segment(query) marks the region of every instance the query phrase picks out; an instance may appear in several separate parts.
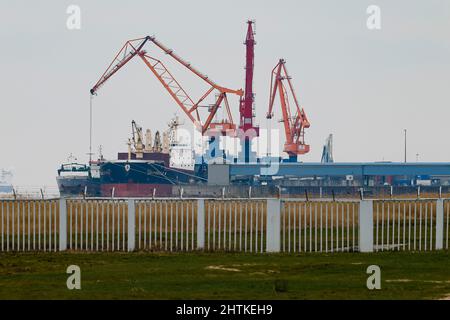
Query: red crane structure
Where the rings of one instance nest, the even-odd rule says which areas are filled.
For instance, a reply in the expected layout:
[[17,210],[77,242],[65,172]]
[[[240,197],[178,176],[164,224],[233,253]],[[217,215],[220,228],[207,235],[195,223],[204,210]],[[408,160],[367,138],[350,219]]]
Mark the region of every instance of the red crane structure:
[[254,103],[253,80],[254,66],[254,47],[256,43],[254,37],[255,33],[253,27],[254,21],[247,20],[247,25],[248,23],[246,39],[244,43],[246,47],[245,86],[245,92],[240,102],[240,123],[239,127],[240,131],[242,148],[244,153],[244,161],[249,162],[251,147],[251,140],[255,137],[259,137],[259,127],[253,124],[254,113],[253,109]]
[[[310,146],[304,143],[304,129],[310,127],[310,124],[303,108],[300,107],[291,82],[291,77],[289,76],[286,68],[284,59],[280,59],[278,63],[272,71],[271,80],[271,90],[269,100],[269,109],[266,116],[270,120],[273,116],[273,107],[277,93],[279,94],[282,114],[282,120],[284,127],[286,139],[283,151],[287,153],[292,161],[296,159],[298,155],[302,155],[308,153],[310,150]],[[293,108],[291,108],[288,92],[290,92],[294,102]]]
[[[137,55],[140,58],[156,77],[200,132],[204,135],[216,136],[219,135],[227,135],[234,136],[236,133],[236,125],[234,124],[227,97],[227,94],[233,94],[241,97],[243,93],[242,89],[235,90],[226,88],[215,83],[207,76],[195,68],[188,62],[184,60],[173,52],[173,50],[168,48],[151,36],[130,40],[126,42],[97,82],[90,91],[92,95],[96,94],[99,88],[118,71]],[[154,44],[166,54],[189,70],[195,75],[210,86],[199,98],[195,100],[187,93],[162,61],[150,56],[143,48],[149,42]],[[202,119],[198,109],[205,106],[200,104],[209,96],[214,92],[216,94],[214,103],[206,106],[208,111],[206,119]],[[218,110],[224,105],[227,117],[220,121],[214,123],[214,118]]]

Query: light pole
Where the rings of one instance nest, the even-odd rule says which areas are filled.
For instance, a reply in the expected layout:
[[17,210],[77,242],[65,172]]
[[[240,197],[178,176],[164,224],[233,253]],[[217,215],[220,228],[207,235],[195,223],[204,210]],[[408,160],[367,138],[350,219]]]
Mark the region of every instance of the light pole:
[[404,129],[404,161],[406,164],[407,160],[407,129]]

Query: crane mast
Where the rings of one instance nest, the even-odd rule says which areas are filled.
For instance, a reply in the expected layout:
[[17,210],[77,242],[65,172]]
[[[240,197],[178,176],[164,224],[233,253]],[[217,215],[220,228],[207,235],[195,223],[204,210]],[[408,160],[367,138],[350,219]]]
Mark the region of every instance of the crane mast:
[[241,136],[240,138],[245,162],[249,162],[251,150],[251,139],[259,136],[259,127],[253,124],[254,116],[253,110],[254,98],[253,86],[254,64],[254,47],[256,43],[254,37],[255,33],[253,27],[255,22],[249,20],[247,29],[246,39],[244,43],[246,47],[245,85],[245,91],[243,96],[240,101],[240,123],[239,127]]
[[249,129],[253,129],[259,132],[258,127],[253,126],[253,108],[254,98],[253,85],[254,63],[254,47],[256,43],[254,38],[253,21],[247,21],[248,26],[245,44],[246,46],[245,87],[245,91],[244,96],[241,100],[240,111],[240,124],[239,128],[245,132]]

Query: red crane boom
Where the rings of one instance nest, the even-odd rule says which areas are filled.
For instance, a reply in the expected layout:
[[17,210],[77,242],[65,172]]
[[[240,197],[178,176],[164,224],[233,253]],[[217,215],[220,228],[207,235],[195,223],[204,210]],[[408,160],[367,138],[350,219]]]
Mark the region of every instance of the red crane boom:
[[[215,135],[219,133],[223,135],[235,135],[236,124],[234,124],[227,97],[227,94],[243,95],[242,89],[235,90],[220,86],[173,52],[173,50],[168,48],[151,36],[147,36],[142,38],[128,40],[116,55],[113,60],[97,82],[90,91],[92,95],[96,94],[99,88],[120,69],[136,56],[139,56],[160,82],[196,127],[204,135]],[[143,47],[147,42],[151,42],[164,52],[205,82],[210,86],[204,94],[194,102],[190,95],[185,91],[181,85],[167,68],[163,62],[147,54]],[[209,106],[207,118],[202,120],[198,109],[203,101],[214,92],[218,93],[214,103]],[[212,122],[223,102],[228,117],[219,122]]]
[[[285,64],[285,60],[281,59],[272,71],[271,80],[271,89],[269,101],[269,109],[266,116],[270,120],[273,116],[273,106],[277,92],[279,93],[282,113],[282,121],[284,125],[286,140],[283,151],[287,153],[291,159],[300,155],[308,153],[310,150],[310,146],[304,143],[304,129],[310,127],[310,124],[303,108],[300,107],[287,71]],[[291,109],[288,92],[290,92],[294,101],[294,110],[291,111]],[[287,82],[288,86],[286,87],[284,82]]]

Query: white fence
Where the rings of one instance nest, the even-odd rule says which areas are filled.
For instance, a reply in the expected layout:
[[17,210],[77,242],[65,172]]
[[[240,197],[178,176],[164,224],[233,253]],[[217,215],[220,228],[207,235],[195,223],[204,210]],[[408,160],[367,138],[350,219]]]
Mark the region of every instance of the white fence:
[[60,200],[61,225],[60,234],[61,244],[60,249],[96,251],[128,251],[128,203],[124,200]]
[[58,200],[47,200],[45,201],[37,200],[17,201],[9,200],[1,200],[0,204],[1,251],[29,251],[33,250],[42,251],[56,251],[59,247],[59,238],[58,234],[59,224],[59,207]]
[[[267,216],[266,201],[262,200],[210,200],[205,203],[205,224],[206,242],[203,247],[207,250],[220,250],[233,251],[256,252],[262,252],[266,251],[265,244],[265,240],[267,221]],[[201,227],[200,232],[203,231]]]
[[449,248],[449,229],[450,201],[440,199],[410,200],[391,200],[333,201],[329,200],[311,201],[291,199],[82,199],[53,199],[49,200],[0,200],[1,251],[132,251],[136,250],[159,251],[188,251],[203,250],[210,251],[265,252],[366,252],[392,250],[424,251]]
[[358,247],[359,206],[359,202],[351,201],[283,201],[281,212],[282,251],[287,252],[320,252],[357,251]]
[[135,225],[137,229],[136,234],[136,249],[143,249],[167,251],[191,251],[197,249],[197,205],[196,201],[190,200],[140,200],[135,203],[137,213]]
[[427,200],[406,201],[400,200],[393,201],[377,201],[374,205],[374,222],[375,226],[374,233],[375,240],[374,247],[375,251],[392,250],[431,250],[437,246],[442,248],[442,243],[438,243],[439,239],[443,236],[435,232],[439,232],[440,228],[436,228],[436,223],[443,224],[443,201]]

